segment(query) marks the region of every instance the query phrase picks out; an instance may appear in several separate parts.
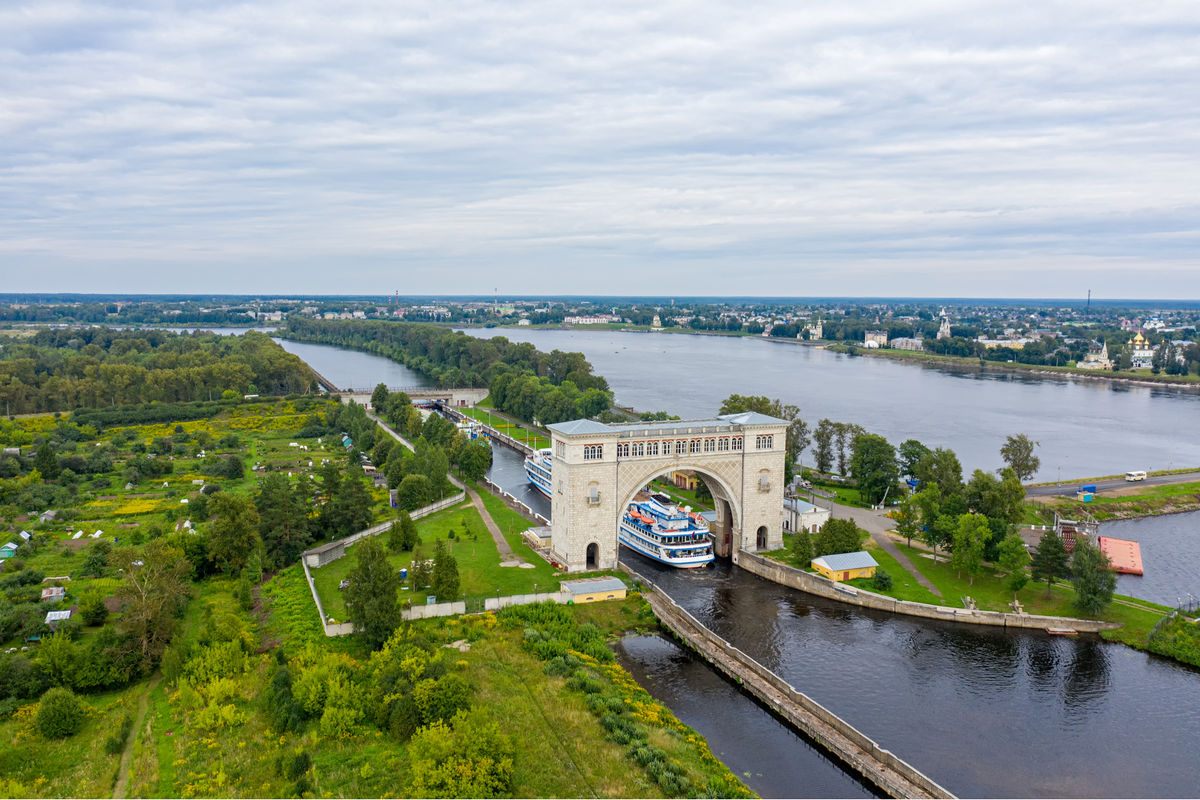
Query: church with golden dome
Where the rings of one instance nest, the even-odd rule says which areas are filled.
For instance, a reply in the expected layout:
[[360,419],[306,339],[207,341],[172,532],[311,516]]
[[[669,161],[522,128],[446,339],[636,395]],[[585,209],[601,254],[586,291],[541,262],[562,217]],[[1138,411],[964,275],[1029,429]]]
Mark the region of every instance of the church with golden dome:
[[1153,348],[1140,330],[1129,343],[1132,369],[1148,369],[1152,367]]

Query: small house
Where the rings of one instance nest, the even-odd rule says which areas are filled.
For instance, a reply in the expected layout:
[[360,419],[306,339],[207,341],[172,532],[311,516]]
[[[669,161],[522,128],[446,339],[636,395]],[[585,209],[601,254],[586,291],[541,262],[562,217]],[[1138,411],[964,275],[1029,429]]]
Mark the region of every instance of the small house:
[[22,540],[26,542],[30,541],[32,538],[32,534],[27,531],[21,531],[19,535]]
[[72,612],[69,610],[53,611],[48,612],[44,621],[52,632],[56,631],[59,623],[70,619]]
[[13,542],[9,542],[0,547],[0,558],[10,558],[14,556],[18,548],[17,544]]
[[43,589],[41,593],[41,602],[57,602],[65,598],[65,588],[60,586],[51,586]]
[[871,555],[864,551],[827,555],[812,559],[811,566],[824,576],[833,581],[843,581],[859,578],[869,578],[874,576],[878,567],[877,563]]
[[617,600],[626,598],[627,588],[623,581],[615,577],[602,577],[565,581],[561,582],[561,589],[567,595],[569,603],[584,603],[608,600]]
[[305,551],[304,556],[306,564],[310,567],[319,567],[345,556],[345,541],[339,540]]
[[387,479],[385,474],[377,472],[373,472],[371,475],[374,488],[386,488],[388,484]]
[[784,501],[784,530],[795,533],[800,532],[816,533],[819,529],[830,517],[830,511],[816,506],[799,498],[790,498]]
[[55,520],[58,512],[55,510],[48,510],[39,515],[39,520],[44,523],[49,523]]

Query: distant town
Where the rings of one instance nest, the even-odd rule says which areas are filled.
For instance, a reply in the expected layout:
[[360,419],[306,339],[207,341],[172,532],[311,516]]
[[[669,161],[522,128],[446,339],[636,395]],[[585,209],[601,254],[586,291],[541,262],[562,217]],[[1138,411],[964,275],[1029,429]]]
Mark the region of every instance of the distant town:
[[680,298],[452,298],[404,297],[397,293],[389,297],[229,298],[168,297],[116,298],[44,295],[0,297],[0,326],[103,324],[205,326],[268,326],[285,324],[288,318],[353,319],[392,319],[480,327],[609,328],[747,336],[825,344],[854,354],[872,351],[896,357],[953,357],[1019,365],[1170,377],[1200,377],[1199,308],[1187,303],[1157,307],[1143,300],[1130,302],[907,300],[727,300]]

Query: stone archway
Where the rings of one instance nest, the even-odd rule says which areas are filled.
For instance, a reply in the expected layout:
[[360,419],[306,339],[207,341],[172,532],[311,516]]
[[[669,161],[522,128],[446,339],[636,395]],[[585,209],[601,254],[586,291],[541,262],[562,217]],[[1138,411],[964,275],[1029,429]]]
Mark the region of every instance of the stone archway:
[[615,537],[621,515],[641,490],[655,478],[673,471],[686,471],[695,473],[706,485],[712,495],[717,516],[716,523],[709,528],[713,530],[714,554],[724,558],[731,558],[741,544],[740,509],[737,493],[715,472],[694,464],[681,464],[666,470],[644,472],[644,477],[632,479],[626,484],[613,527]]
[[599,568],[599,546],[596,542],[592,542],[587,545],[586,554],[586,564],[585,568],[589,571],[593,571]]
[[[550,425],[552,462],[551,559],[573,572],[588,568],[592,545],[597,545],[596,562],[600,569],[616,568],[619,557],[618,533],[621,516],[638,491],[656,476],[684,470],[698,475],[712,493],[715,508],[714,551],[737,562],[739,551],[757,551],[782,547],[785,442],[787,422],[750,412],[702,420],[607,424],[585,419]],[[762,529],[763,536],[750,535]]]

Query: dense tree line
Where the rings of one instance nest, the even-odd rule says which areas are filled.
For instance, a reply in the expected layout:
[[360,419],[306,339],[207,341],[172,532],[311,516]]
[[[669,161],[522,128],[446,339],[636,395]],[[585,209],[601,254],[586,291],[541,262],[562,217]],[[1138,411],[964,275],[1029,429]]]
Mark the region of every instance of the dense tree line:
[[0,349],[0,407],[6,415],[81,408],[104,408],[138,403],[161,402],[170,403],[236,397],[246,394],[284,394],[306,392],[316,387],[310,370],[299,358],[283,350],[265,335],[254,331],[238,337],[207,334],[177,334],[155,330],[120,330],[94,328],[75,330],[46,330]]
[[488,386],[498,409],[524,420],[551,423],[583,416],[595,416],[610,407],[612,397],[604,378],[593,374],[591,365],[581,353],[557,351],[542,353],[531,344],[511,342],[503,336],[483,340],[437,325],[367,321],[334,321],[299,319],[288,321],[287,337],[324,343],[370,352],[398,361],[444,387]]

